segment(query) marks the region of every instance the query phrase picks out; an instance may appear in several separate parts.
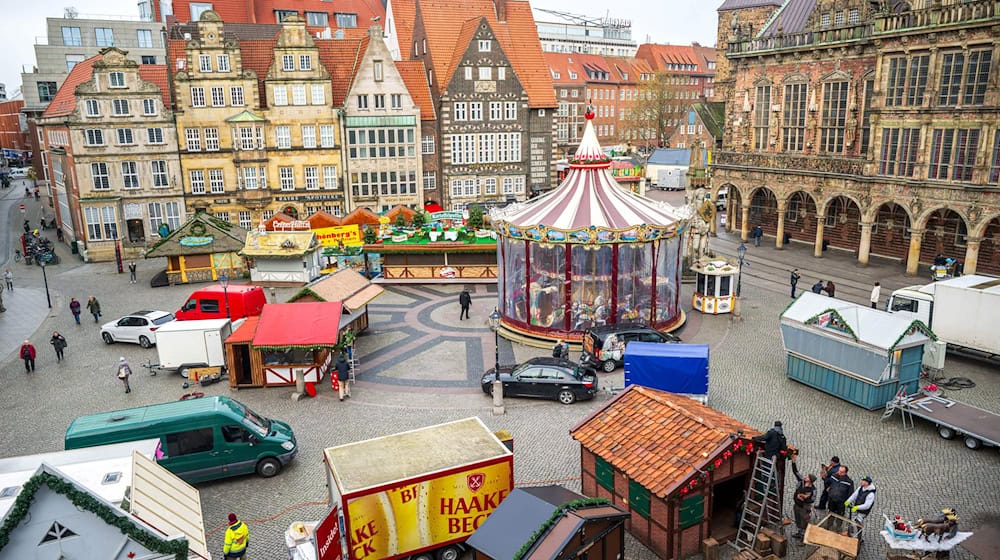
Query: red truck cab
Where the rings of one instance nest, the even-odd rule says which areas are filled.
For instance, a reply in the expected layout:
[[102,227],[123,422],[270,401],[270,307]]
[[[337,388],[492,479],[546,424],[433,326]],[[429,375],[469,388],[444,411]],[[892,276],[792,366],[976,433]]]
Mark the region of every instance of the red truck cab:
[[[212,285],[195,291],[189,297],[186,302],[174,315],[178,321],[227,318],[234,320],[246,317],[260,315],[266,300],[265,292],[261,287],[245,285],[230,285],[224,290],[221,285]],[[228,316],[226,302],[228,298]]]

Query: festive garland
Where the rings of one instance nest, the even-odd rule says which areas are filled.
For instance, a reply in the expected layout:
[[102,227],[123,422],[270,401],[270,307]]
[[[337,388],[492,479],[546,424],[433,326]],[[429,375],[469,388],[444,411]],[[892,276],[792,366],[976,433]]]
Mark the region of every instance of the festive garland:
[[205,235],[206,231],[206,227],[203,223],[196,221],[190,226],[189,230],[192,235],[200,237]]
[[680,497],[684,497],[708,479],[708,473],[713,472],[721,467],[725,461],[731,458],[736,451],[741,451],[748,455],[752,455],[755,449],[755,445],[753,441],[736,440],[730,448],[725,450],[721,455],[707,465],[704,470],[698,469],[698,473],[690,480],[681,486],[677,493],[669,498],[669,501],[673,501]]
[[525,557],[538,539],[543,535],[560,519],[569,511],[574,511],[578,509],[610,505],[610,501],[604,498],[585,498],[565,503],[556,509],[547,521],[540,526],[522,546],[514,556],[512,560],[520,560]]
[[0,552],[9,542],[11,533],[30,514],[30,507],[38,491],[43,484],[53,491],[65,496],[79,509],[91,512],[107,524],[115,527],[130,538],[150,550],[164,554],[172,554],[176,560],[187,560],[189,546],[186,539],[166,540],[152,535],[136,526],[127,515],[114,508],[110,507],[87,492],[79,490],[75,485],[47,472],[41,472],[26,482],[0,529]]

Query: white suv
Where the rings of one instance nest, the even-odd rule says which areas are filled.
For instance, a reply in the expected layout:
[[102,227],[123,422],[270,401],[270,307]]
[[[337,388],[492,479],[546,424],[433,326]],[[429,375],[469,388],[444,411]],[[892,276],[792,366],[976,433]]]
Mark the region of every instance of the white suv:
[[125,316],[115,321],[105,323],[101,329],[101,336],[106,344],[111,344],[115,342],[128,342],[137,343],[144,348],[149,348],[156,344],[155,331],[162,325],[176,319],[173,314],[162,311],[147,311],[143,310]]

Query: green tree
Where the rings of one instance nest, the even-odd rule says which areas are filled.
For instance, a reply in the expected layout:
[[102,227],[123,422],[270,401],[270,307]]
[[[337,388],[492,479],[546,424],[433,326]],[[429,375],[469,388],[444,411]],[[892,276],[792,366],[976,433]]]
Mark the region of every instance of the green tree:
[[397,216],[395,220],[395,226],[398,228],[402,228],[406,226],[406,220],[402,211]]
[[482,207],[476,204],[469,209],[469,217],[466,223],[468,228],[473,229],[478,229],[482,228],[483,223],[484,211]]
[[366,227],[364,231],[364,240],[365,244],[372,244],[376,243],[377,239],[377,235],[375,231],[370,227]]
[[427,222],[427,218],[426,213],[422,210],[417,210],[412,219],[412,226],[417,229],[423,228]]
[[692,100],[682,98],[685,91],[678,83],[683,77],[673,76],[664,72],[658,72],[638,82],[637,97],[622,110],[623,117],[618,128],[620,140],[639,146],[664,147],[680,119],[687,111]]

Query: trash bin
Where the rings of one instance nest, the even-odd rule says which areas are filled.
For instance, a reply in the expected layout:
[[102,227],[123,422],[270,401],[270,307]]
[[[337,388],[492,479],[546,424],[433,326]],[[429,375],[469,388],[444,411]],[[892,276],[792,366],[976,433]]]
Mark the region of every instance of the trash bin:
[[829,245],[829,241],[824,239],[822,242],[822,251],[827,251]]
[[79,254],[78,241],[75,240],[71,242],[71,253],[75,255]]
[[784,233],[783,238],[783,244],[787,244],[789,243],[791,239],[791,235],[788,233]]

